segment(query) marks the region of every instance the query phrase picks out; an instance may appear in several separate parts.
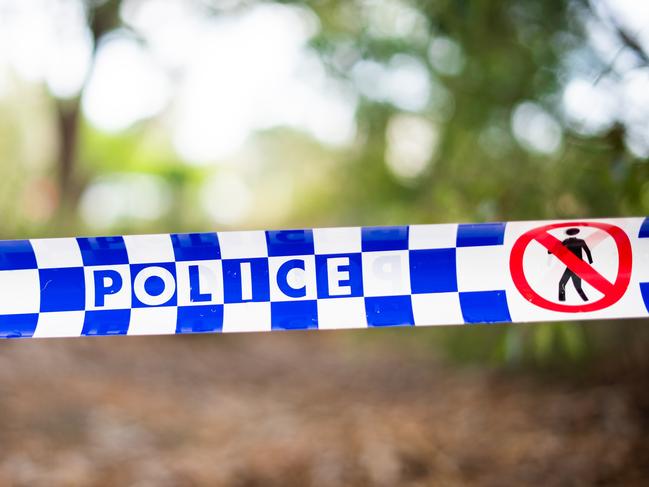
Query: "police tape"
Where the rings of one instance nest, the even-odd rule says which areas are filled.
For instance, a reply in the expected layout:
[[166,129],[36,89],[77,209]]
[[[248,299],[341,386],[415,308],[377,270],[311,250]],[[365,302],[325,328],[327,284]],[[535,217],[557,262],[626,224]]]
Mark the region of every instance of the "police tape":
[[7,338],[262,331],[292,329],[328,329],[641,317],[649,317],[649,218],[616,219],[338,228],[17,240],[0,242],[0,336]]

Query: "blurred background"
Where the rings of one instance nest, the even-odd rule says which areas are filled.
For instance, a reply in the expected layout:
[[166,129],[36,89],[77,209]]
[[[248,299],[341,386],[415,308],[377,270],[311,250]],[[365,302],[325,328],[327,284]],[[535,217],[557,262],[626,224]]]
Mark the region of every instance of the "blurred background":
[[[357,225],[376,225],[586,217],[649,215],[649,3],[631,0],[508,1],[384,0],[277,2],[246,0],[0,0],[0,238]],[[458,327],[253,335],[14,341],[0,344],[0,485],[422,486],[427,485],[646,485],[649,478],[649,336],[646,319],[596,323]]]

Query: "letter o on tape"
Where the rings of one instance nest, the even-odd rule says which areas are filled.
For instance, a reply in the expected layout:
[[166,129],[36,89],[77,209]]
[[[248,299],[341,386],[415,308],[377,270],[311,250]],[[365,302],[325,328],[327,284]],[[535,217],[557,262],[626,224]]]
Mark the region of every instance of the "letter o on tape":
[[[143,268],[136,276],[133,283],[133,290],[137,298],[144,304],[150,306],[158,306],[163,304],[170,300],[174,295],[176,284],[173,275],[165,268],[157,266]],[[145,285],[148,279],[154,277],[161,278],[164,284],[162,292],[156,295],[152,295],[146,290]]]

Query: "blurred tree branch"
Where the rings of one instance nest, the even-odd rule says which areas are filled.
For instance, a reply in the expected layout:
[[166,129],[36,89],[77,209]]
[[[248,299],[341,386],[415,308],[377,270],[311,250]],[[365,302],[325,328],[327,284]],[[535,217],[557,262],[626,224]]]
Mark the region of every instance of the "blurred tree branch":
[[79,93],[75,98],[67,100],[56,99],[56,109],[59,145],[57,160],[57,166],[59,190],[59,216],[64,220],[71,208],[75,207],[80,191],[74,177],[77,155],[80,112],[81,98],[89,80],[94,64],[99,42],[102,36],[120,26],[119,10],[121,0],[109,0],[101,2],[92,1],[86,2],[86,14],[93,43],[91,61],[82,87]]
[[[640,43],[637,39],[635,34],[632,34],[627,27],[623,26],[609,10],[605,3],[600,3],[601,9],[606,10],[606,18],[610,23],[613,30],[625,47],[629,48],[644,64],[649,65],[649,54]],[[600,17],[597,12],[597,8],[593,4],[592,0],[587,0],[586,3],[588,9],[592,15],[596,18]]]
[[645,64],[649,65],[649,54],[647,54],[639,42],[628,31],[628,30],[618,24],[612,19],[616,32],[625,45],[633,51]]

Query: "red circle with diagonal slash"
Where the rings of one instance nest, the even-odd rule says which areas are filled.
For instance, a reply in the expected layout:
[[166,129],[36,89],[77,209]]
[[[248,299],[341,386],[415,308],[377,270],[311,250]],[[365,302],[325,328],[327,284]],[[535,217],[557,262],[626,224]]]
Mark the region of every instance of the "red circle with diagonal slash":
[[[518,290],[527,301],[540,307],[554,311],[571,312],[586,312],[599,310],[610,306],[617,302],[625,293],[630,281],[632,266],[632,253],[630,241],[624,230],[614,225],[600,222],[564,222],[543,226],[530,230],[518,238],[512,248],[510,256],[510,270],[513,281]],[[604,297],[594,302],[576,305],[570,305],[549,301],[534,291],[527,280],[523,266],[523,257],[526,249],[532,241],[536,241],[546,248],[576,274],[604,295]],[[593,227],[608,233],[614,240],[617,247],[618,259],[618,271],[615,281],[611,283],[589,264],[570,252],[559,240],[547,231],[565,227]]]

